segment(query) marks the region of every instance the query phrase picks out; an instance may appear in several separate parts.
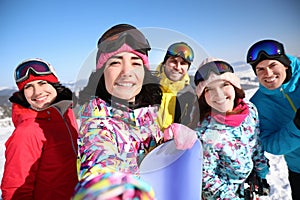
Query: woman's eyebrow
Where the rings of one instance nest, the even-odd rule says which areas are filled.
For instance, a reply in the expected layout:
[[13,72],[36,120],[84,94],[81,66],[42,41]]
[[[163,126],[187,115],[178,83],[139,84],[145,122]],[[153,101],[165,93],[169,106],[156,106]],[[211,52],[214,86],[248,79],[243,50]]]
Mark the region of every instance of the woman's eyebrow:
[[[110,59],[123,59],[123,55],[118,55],[120,56],[117,55],[113,55],[115,56],[110,57]],[[135,55],[132,55],[131,58],[131,60],[142,60],[139,56]]]
[[123,57],[124,56],[120,56],[114,55],[115,56],[111,56],[110,59],[122,59]]
[[134,60],[143,60],[138,56],[132,56],[131,59]]

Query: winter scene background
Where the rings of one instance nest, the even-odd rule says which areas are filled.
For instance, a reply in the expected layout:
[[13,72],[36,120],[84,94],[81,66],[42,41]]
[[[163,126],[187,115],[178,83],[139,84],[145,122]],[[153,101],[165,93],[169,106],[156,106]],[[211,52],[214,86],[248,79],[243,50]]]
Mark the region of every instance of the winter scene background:
[[[283,156],[277,156],[267,153],[265,155],[269,158],[270,166],[270,172],[267,176],[267,180],[271,187],[270,196],[266,197],[261,197],[261,199],[280,200],[291,200],[290,190],[290,186],[288,180],[288,173],[286,164]],[[4,168],[5,156],[4,157],[5,149],[5,142],[14,130],[10,115],[11,109],[10,104],[8,98],[17,88],[0,87],[0,151],[0,181],[1,181]],[[250,66],[243,62],[232,63],[236,73],[240,77],[242,85],[245,90],[246,94],[246,99],[249,99],[254,93],[257,89],[258,85],[258,82],[256,77]],[[71,84],[67,82],[66,86],[74,90],[75,86],[75,83]]]

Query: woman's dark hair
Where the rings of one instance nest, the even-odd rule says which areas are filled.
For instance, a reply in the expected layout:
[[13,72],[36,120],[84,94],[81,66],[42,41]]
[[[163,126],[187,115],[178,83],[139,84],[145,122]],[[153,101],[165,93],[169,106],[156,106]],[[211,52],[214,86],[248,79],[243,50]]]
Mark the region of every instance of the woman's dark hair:
[[[108,93],[105,86],[105,79],[103,74],[104,70],[104,67],[98,70],[90,75],[89,80],[87,86],[83,90],[79,92],[79,97],[78,104],[83,105],[94,97],[98,97],[110,104],[112,104],[112,97],[113,100],[126,105],[128,104],[128,102],[117,98]],[[159,79],[153,75],[148,69],[144,67],[145,75],[142,88],[139,94],[136,96],[134,104],[129,106],[133,108],[145,107],[145,106],[161,104],[162,92],[159,83]]]
[[[205,99],[205,90],[201,95],[198,100],[200,113],[200,123],[202,123],[204,119],[208,117],[210,115],[211,111],[211,106],[208,105]],[[236,107],[239,101],[239,99],[241,99],[245,98],[245,93],[243,89],[240,89],[234,86],[233,85],[235,92],[234,107]],[[236,111],[234,112],[227,112],[228,115],[237,113],[240,111]]]
[[58,95],[57,96],[54,102],[53,103],[53,104],[63,100],[72,100],[73,102],[72,108],[73,106],[74,108],[77,103],[77,98],[75,94],[68,88],[64,86],[60,83],[50,83],[56,90]]
[[[57,96],[55,100],[52,104],[56,103],[63,100],[73,100],[73,107],[75,106],[77,102],[77,98],[72,92],[70,89],[62,85],[58,82],[59,83],[51,83],[47,82],[50,84],[54,87],[57,92]],[[30,106],[30,105],[26,99],[24,93],[24,89],[21,89],[23,90],[14,93],[9,99],[12,103],[16,103],[26,108],[29,108]]]

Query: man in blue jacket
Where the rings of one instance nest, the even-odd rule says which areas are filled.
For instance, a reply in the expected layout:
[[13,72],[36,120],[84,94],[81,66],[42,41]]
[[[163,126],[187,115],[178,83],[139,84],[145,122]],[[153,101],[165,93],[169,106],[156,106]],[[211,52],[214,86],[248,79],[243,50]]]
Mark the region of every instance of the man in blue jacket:
[[292,198],[299,200],[300,198],[300,61],[295,57],[286,54],[283,46],[280,42],[273,40],[261,40],[251,46],[248,51],[247,56],[247,63],[251,64],[260,84],[259,88],[250,100],[255,104],[258,110],[260,120],[261,138],[263,144],[263,148],[268,152],[277,155],[284,155],[289,171],[289,180],[292,192]]

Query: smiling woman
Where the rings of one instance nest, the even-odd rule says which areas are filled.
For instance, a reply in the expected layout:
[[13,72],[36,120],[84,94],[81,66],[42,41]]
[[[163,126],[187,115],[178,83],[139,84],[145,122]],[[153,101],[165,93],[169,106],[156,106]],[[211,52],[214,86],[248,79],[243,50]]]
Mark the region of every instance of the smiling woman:
[[96,198],[103,199],[119,198],[130,199],[154,199],[153,191],[150,186],[138,178],[138,167],[140,162],[146,153],[161,143],[164,136],[155,122],[156,113],[161,100],[161,90],[157,79],[151,73],[149,69],[148,52],[150,49],[148,42],[141,32],[131,25],[125,24],[120,24],[111,28],[103,34],[98,43],[98,50],[96,60],[96,71],[91,74],[87,85],[79,94],[79,104],[83,105],[81,112],[81,119],[79,139],[79,153],[80,161],[79,182],[75,190],[74,199]]
[[50,64],[40,59],[29,59],[18,65],[15,71],[15,80],[19,90],[9,98],[12,103],[12,118],[15,128],[12,134],[5,143],[5,167],[1,186],[3,200],[10,199],[69,199],[77,182],[76,163],[78,130],[76,120],[72,108],[73,102],[72,100],[73,96],[71,90],[61,85],[53,68]]
[[[151,186],[139,177],[140,173],[139,167],[142,160],[149,152],[167,139],[163,137],[163,133],[156,122],[158,108],[161,102],[162,94],[158,78],[151,74],[148,58],[150,47],[147,40],[139,30],[129,24],[118,24],[105,32],[99,40],[96,61],[96,71],[91,74],[87,85],[79,94],[79,104],[83,104],[80,117],[79,148],[80,165],[79,170],[79,182],[75,190],[74,199],[154,199],[154,192]],[[168,129],[174,137],[176,148],[183,150],[192,147],[197,138],[195,132],[187,127],[179,126],[175,131]],[[178,134],[178,130],[185,130],[185,134]]]
[[[232,66],[228,63],[220,59],[214,58],[207,58],[202,63],[196,73],[194,80],[196,87],[200,112],[200,119],[196,129],[198,136],[202,143],[204,151],[203,178],[203,199],[251,199],[250,196],[257,195],[263,196],[269,194],[269,186],[266,180],[266,176],[269,171],[268,159],[265,157],[259,136],[259,123],[257,109],[252,103],[244,99],[245,93],[240,83],[240,79],[235,74]],[[256,174],[256,176],[251,176],[251,174]]]

